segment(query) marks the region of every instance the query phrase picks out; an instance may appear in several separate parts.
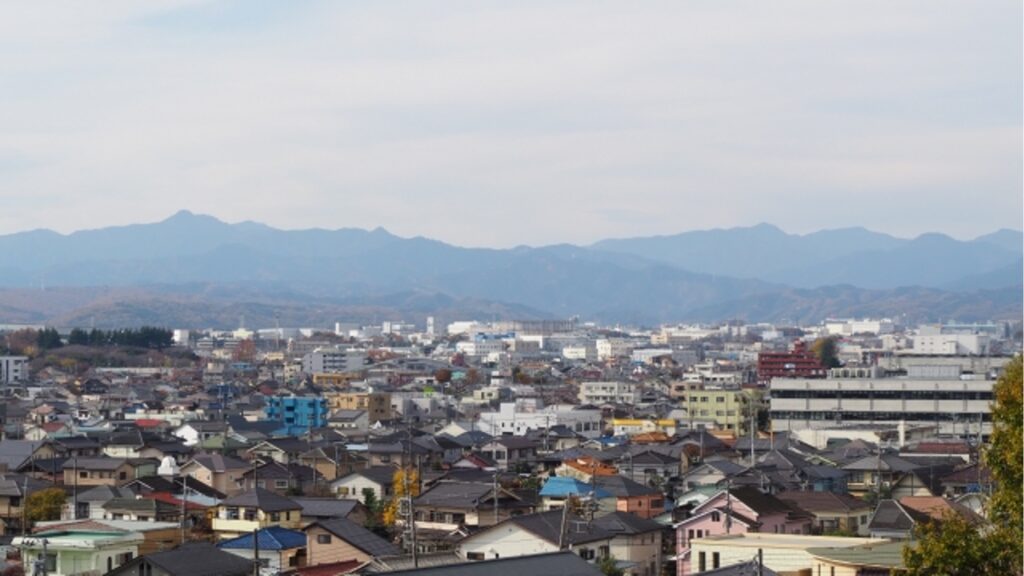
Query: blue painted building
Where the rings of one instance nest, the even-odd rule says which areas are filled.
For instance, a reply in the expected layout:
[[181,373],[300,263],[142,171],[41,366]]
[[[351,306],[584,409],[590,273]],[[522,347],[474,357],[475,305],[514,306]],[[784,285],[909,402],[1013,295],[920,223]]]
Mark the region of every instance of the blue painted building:
[[268,420],[280,422],[289,433],[303,432],[311,428],[318,428],[326,426],[328,415],[328,407],[325,399],[321,397],[303,396],[275,396],[266,398],[265,412]]

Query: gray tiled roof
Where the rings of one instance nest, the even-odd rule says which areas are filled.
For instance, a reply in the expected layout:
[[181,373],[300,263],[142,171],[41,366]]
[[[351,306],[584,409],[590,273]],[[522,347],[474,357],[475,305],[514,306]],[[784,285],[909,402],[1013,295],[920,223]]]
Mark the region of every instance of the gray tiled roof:
[[155,552],[135,559],[110,573],[108,576],[123,576],[140,573],[141,569],[137,568],[140,564],[147,563],[156,567],[169,576],[247,576],[253,572],[253,562],[221,550],[208,543],[188,543],[169,551]]
[[221,505],[230,506],[255,507],[266,512],[273,512],[289,510],[297,510],[301,509],[300,505],[290,499],[259,487],[254,489],[237,495],[223,501]]
[[374,557],[395,555],[400,553],[397,547],[356,523],[344,518],[336,518],[336,519],[317,521],[306,528],[320,527],[353,546]]

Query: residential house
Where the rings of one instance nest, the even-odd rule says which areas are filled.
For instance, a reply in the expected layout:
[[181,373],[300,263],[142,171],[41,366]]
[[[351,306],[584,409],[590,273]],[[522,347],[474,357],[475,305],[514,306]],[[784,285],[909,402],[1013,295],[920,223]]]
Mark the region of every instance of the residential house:
[[252,468],[250,464],[241,460],[220,454],[207,453],[205,454],[197,454],[180,468],[180,472],[205,484],[212,487],[222,493],[230,496],[241,492],[241,479],[243,474]]
[[565,547],[589,562],[597,562],[613,556],[627,576],[657,576],[660,572],[662,547],[661,542],[663,526],[656,522],[620,512],[599,516],[591,521],[570,511],[556,510],[514,517],[468,536],[458,543],[457,548],[459,555],[469,560],[483,560],[550,553]]
[[920,467],[919,465],[893,454],[885,454],[868,456],[842,466],[843,470],[847,471],[851,474],[848,483],[848,489],[851,495],[862,497],[881,488],[890,488],[898,483],[902,478]]
[[331,492],[342,498],[348,498],[364,501],[366,489],[372,491],[376,499],[381,502],[388,500],[393,496],[393,483],[395,474],[398,469],[392,466],[372,466],[365,469],[350,473],[330,483]]
[[808,513],[795,508],[771,495],[762,493],[753,487],[740,487],[721,491],[694,507],[689,517],[675,524],[678,574],[687,574],[691,572],[692,556],[691,551],[693,543],[702,538],[716,535],[754,533],[810,534],[813,517]]
[[241,477],[241,486],[243,490],[250,490],[257,487],[275,491],[281,493],[308,493],[315,492],[319,486],[327,487],[325,480],[312,468],[295,463],[284,465],[273,460],[245,472]]
[[100,485],[115,486],[125,483],[135,478],[134,468],[127,459],[121,458],[97,457],[87,457],[83,458],[72,458],[64,462],[64,485],[69,486],[96,486]]
[[50,483],[26,475],[12,474],[0,474],[0,519],[3,523],[0,527],[0,533],[7,534],[22,530],[22,521],[23,507],[26,497],[38,491],[53,487]]
[[537,458],[538,442],[533,439],[521,436],[503,436],[496,437],[481,447],[480,451],[482,455],[495,461],[499,470],[527,471],[535,462]]
[[541,499],[540,509],[545,511],[563,508],[568,500],[575,498],[586,498],[592,496],[598,500],[613,498],[611,494],[586,482],[570,477],[555,476],[547,479],[539,492]]
[[302,507],[301,520],[304,526],[317,521],[338,518],[346,518],[360,524],[364,524],[368,516],[368,509],[359,501],[351,499],[325,498],[294,497],[290,498]]
[[610,498],[614,498],[614,510],[631,513],[643,518],[652,518],[664,513],[664,495],[659,489],[641,484],[623,476],[599,476],[593,481],[596,487],[610,494]]
[[307,539],[307,565],[313,566],[343,562],[357,561],[361,564],[368,562],[377,557],[391,556],[402,553],[396,546],[366,529],[357,523],[345,518],[336,518],[328,520],[319,520],[303,528]]
[[886,576],[904,573],[903,552],[905,544],[898,541],[894,542],[875,543],[851,547],[808,548],[806,552],[812,556],[812,574],[835,574],[839,576]]
[[216,514],[212,523],[212,529],[216,532],[218,539],[229,539],[262,528],[275,525],[295,529],[300,528],[301,518],[301,506],[285,497],[261,488],[255,488],[222,501],[216,508]]
[[172,550],[162,551],[133,559],[105,576],[251,576],[253,572],[253,565],[251,561],[219,549],[207,543],[201,542],[194,542],[185,544]]
[[258,547],[258,558],[261,568],[275,574],[294,569],[306,564],[307,538],[304,532],[276,526],[270,526],[253,533],[245,534],[217,543],[217,548],[251,562],[256,561],[256,550]]
[[[375,568],[379,565],[391,576],[486,576],[509,575],[550,576],[602,576],[602,572],[597,566],[582,559],[577,555],[569,551],[560,551],[553,553],[523,556],[457,564],[451,563],[446,557],[434,565],[418,568],[412,568],[407,558],[390,559],[386,562],[375,561],[370,567]],[[393,570],[394,566],[401,566],[405,569]]]
[[779,499],[814,516],[813,534],[845,533],[850,535],[869,536],[868,524],[874,508],[866,501],[844,494],[838,494],[827,491],[790,491],[778,495]]
[[12,545],[20,549],[24,565],[31,568],[38,559],[44,572],[49,576],[76,576],[83,573],[103,574],[121,566],[139,554],[139,547],[144,539],[143,534],[87,521],[67,526],[58,526],[36,531],[30,536],[15,537]]
[[486,483],[441,481],[419,495],[415,500],[416,524],[418,529],[452,533],[462,527],[476,527],[491,526],[504,519],[514,516],[532,512],[536,505],[532,500],[504,488],[498,483]]

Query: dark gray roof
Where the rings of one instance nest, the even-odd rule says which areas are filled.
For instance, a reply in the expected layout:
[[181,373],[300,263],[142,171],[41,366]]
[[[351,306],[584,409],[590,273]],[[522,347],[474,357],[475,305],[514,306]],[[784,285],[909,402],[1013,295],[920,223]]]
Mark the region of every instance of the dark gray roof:
[[42,441],[14,440],[6,439],[0,442],[0,464],[5,465],[7,470],[14,470],[20,467],[43,443]]
[[929,520],[928,516],[902,506],[894,500],[885,499],[880,501],[869,523],[869,530],[909,531],[915,526],[915,521],[922,521]]
[[223,501],[221,505],[231,506],[254,507],[267,512],[272,512],[290,510],[297,510],[301,509],[300,505],[290,499],[259,487],[254,489],[237,495]]
[[401,553],[397,547],[356,523],[344,518],[317,521],[308,526],[305,530],[315,527],[320,527],[353,546],[374,557],[396,555]]
[[580,576],[599,576],[603,573],[593,564],[587,562],[572,552],[562,551],[561,552],[482,561],[459,564],[390,572],[392,576],[410,575],[421,576]]
[[442,506],[458,508],[474,508],[480,505],[484,500],[491,501],[489,497],[492,492],[493,486],[488,483],[454,482],[440,482],[433,487],[419,496],[416,500],[416,505],[433,506]]
[[603,489],[618,498],[625,497],[660,494],[659,490],[644,485],[625,477],[616,475],[617,476],[598,476],[594,482],[599,488]]
[[618,511],[594,518],[593,524],[613,534],[619,534],[632,535],[660,531],[665,528],[663,525],[650,519],[642,518],[634,514]]
[[140,573],[138,566],[145,563],[157,567],[170,576],[247,576],[252,573],[253,567],[252,561],[221,550],[208,543],[187,543],[169,551],[155,552],[134,559],[108,574],[108,576],[124,576]]
[[307,517],[328,518],[343,518],[348,516],[354,509],[360,505],[359,501],[348,499],[324,498],[293,498],[293,500],[302,507],[302,515]]
[[393,482],[394,475],[398,468],[391,466],[373,466],[365,469],[353,472],[342,478],[356,475],[361,476],[384,486],[390,486]]

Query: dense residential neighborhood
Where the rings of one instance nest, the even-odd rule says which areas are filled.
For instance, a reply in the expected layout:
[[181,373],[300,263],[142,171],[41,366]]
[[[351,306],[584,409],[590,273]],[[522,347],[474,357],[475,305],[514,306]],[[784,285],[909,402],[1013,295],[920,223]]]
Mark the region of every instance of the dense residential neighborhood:
[[1021,346],[1020,323],[903,326],[893,320],[838,319],[811,326],[728,323],[631,329],[568,321],[477,322],[396,321],[371,326],[337,323],[333,330],[275,328],[204,331],[147,328],[128,335],[37,327],[5,326],[0,413],[0,526],[7,564],[2,574],[95,575],[392,574],[595,574],[641,576],[709,574],[898,574],[906,568],[901,551],[921,526],[959,519],[973,526],[986,525],[994,482],[982,454],[993,432],[993,387]]

